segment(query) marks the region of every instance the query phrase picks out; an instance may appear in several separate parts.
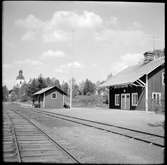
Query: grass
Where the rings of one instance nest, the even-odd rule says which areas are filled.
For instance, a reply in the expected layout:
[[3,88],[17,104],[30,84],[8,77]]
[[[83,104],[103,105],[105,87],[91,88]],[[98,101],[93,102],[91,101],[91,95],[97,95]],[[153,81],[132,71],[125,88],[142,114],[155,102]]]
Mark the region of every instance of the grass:
[[[101,96],[93,95],[89,96],[83,95],[79,95],[75,97],[72,99],[72,106],[75,107],[107,107],[108,105],[104,103],[102,102],[104,102],[104,98]],[[66,104],[68,104],[68,106],[70,101],[69,97],[65,99]]]

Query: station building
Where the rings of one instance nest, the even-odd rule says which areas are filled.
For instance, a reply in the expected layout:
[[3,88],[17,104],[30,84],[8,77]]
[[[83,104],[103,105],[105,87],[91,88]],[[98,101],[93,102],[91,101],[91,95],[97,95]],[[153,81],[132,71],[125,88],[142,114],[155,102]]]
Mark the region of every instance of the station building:
[[115,109],[128,110],[134,110],[155,111],[164,111],[165,101],[165,70],[164,65],[165,67],[165,61],[164,56],[156,59],[152,60],[147,63],[138,64],[138,65],[131,66],[118,73],[117,75],[113,76],[102,84],[100,85],[103,87],[108,87],[109,89],[109,108]]

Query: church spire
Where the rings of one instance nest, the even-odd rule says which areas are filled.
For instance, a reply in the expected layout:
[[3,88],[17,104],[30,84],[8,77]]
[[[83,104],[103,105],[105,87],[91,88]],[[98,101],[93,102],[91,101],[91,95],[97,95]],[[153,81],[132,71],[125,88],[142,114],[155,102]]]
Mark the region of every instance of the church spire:
[[16,80],[23,79],[24,81],[23,71],[21,70],[19,70],[19,74],[16,78]]
[[19,70],[19,74],[16,78],[16,85],[17,87],[21,87],[22,85],[25,81],[23,74],[23,71],[21,70]]

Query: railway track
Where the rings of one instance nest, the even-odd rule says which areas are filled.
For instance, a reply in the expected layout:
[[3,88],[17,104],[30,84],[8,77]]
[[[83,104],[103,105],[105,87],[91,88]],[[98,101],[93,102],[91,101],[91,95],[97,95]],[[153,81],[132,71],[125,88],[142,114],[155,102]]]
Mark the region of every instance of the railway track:
[[111,133],[117,134],[128,138],[131,139],[146,143],[152,145],[156,145],[154,146],[160,147],[163,149],[165,148],[164,141],[164,136],[159,135],[142,131],[131,129],[124,127],[122,127],[110,124],[94,121],[81,118],[71,116],[67,115],[50,112],[42,110],[33,109],[33,111],[47,115],[51,117],[52,117],[79,124],[94,128]]
[[13,124],[9,118],[9,117],[6,113],[4,114],[3,112],[3,159],[4,161],[13,162],[21,162],[20,155],[20,154],[17,141],[14,127],[12,126]]
[[4,146],[3,151],[3,157],[5,162],[46,162],[67,163],[80,163],[78,159],[73,155],[65,148],[64,148],[60,142],[60,139],[56,141],[56,140],[44,131],[39,124],[26,117],[18,112],[10,110],[6,113],[5,114],[3,120],[4,120],[3,125],[4,132],[3,143]]

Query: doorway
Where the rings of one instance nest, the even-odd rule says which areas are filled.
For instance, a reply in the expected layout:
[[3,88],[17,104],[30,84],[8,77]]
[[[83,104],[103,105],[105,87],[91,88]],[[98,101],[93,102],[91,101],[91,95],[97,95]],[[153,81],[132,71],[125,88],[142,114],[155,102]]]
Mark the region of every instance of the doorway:
[[121,94],[121,109],[126,110],[130,110],[130,93],[125,93],[127,94]]

